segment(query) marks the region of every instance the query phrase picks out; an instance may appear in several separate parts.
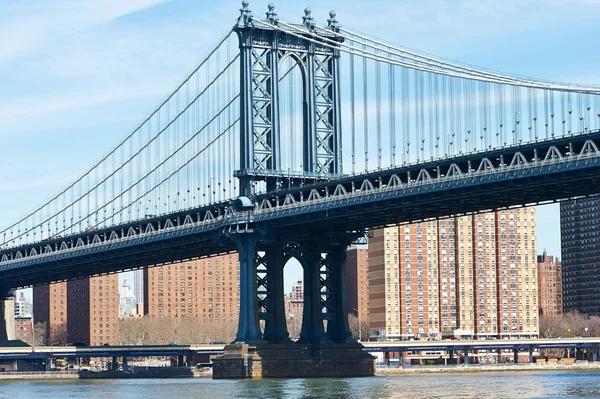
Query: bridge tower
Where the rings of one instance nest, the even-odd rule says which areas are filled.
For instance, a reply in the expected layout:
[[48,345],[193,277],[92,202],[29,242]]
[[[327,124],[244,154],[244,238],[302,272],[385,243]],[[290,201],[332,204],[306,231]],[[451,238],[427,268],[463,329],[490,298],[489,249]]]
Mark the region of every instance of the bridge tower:
[[[359,237],[364,236],[363,232],[328,231],[314,232],[298,230],[272,234],[267,224],[257,225],[245,221],[235,229],[230,229],[225,233],[237,246],[240,262],[240,310],[238,330],[234,343],[226,346],[224,355],[214,361],[213,378],[296,377],[340,377],[374,375],[374,360],[352,337],[348,325],[345,282],[346,248]],[[240,197],[233,203],[233,208],[251,215],[254,205],[249,198],[254,198],[253,185],[259,181],[266,185],[268,191],[309,182],[329,179],[341,175],[341,139],[339,50],[318,44],[319,40],[280,29],[273,3],[269,4],[266,20],[255,20],[247,1],[243,1],[240,16],[234,28],[240,42],[241,163],[235,175],[240,181]],[[281,171],[281,132],[279,103],[281,64],[288,57],[293,57],[302,72],[303,170]],[[296,343],[290,339],[285,318],[283,267],[292,256],[303,266],[304,304],[300,337]],[[332,10],[327,31],[318,30],[319,37],[337,41],[339,26]],[[306,32],[317,33],[310,9],[306,8],[302,25],[295,25]]]
[[[240,127],[241,158],[240,169],[234,174],[240,181],[240,196],[250,196],[252,184],[262,181],[266,182],[268,188],[275,188],[277,183],[288,180],[315,180],[331,178],[341,174],[341,139],[339,50],[320,45],[316,40],[279,29],[279,22],[274,5],[270,2],[266,20],[256,20],[249,9],[248,2],[244,0],[240,16],[234,28],[239,38],[240,50]],[[281,162],[282,158],[280,112],[280,77],[285,72],[281,70],[282,61],[290,57],[299,65],[302,76],[303,170],[282,170]],[[319,30],[318,35],[334,41],[342,41],[341,37],[334,34],[339,28],[333,10],[329,22],[330,33]],[[310,9],[306,7],[302,25],[297,25],[307,32],[317,33]]]

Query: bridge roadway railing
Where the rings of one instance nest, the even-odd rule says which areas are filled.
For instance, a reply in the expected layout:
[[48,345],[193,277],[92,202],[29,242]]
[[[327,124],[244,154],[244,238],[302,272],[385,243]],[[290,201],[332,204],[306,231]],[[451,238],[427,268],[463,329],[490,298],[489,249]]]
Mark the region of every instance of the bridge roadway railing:
[[[557,338],[549,339],[543,338],[519,339],[455,340],[421,341],[372,341],[362,342],[365,351],[374,352],[399,352],[435,350],[439,351],[474,350],[526,350],[531,348],[542,349],[600,349],[600,337],[585,337],[583,338]],[[99,357],[117,357],[174,356],[200,354],[221,354],[225,345],[196,344],[196,345],[117,346],[105,347],[58,347],[54,346],[30,347],[0,347],[0,359],[26,359],[54,357],[80,358]],[[303,351],[308,350],[300,345],[293,348],[290,344],[289,351]],[[335,344],[330,344],[332,345],[323,349],[326,351],[335,351]]]
[[[0,251],[0,273],[26,266],[118,249],[133,247],[151,242],[196,235],[206,235],[208,241],[214,241],[215,235],[221,236],[230,232],[249,231],[262,222],[270,222],[272,226],[285,228],[297,222],[290,218],[298,215],[315,213],[322,220],[327,213],[336,211],[342,216],[345,208],[388,200],[418,208],[420,197],[433,192],[448,192],[469,186],[487,184],[544,175],[550,178],[559,174],[600,166],[600,132],[596,131],[583,135],[479,153],[398,168],[381,170],[365,174],[350,176],[302,187],[255,196],[255,210],[236,212],[231,206],[231,202],[224,202],[205,207],[180,212],[98,231],[90,231],[76,236],[60,238]],[[438,204],[434,213],[409,214],[376,216],[372,214],[364,215],[362,220],[356,220],[356,229],[413,221],[427,217],[439,217],[458,213],[446,203]],[[501,206],[522,205],[548,199],[542,197],[528,201],[504,196],[495,200]],[[572,189],[573,195],[552,194],[551,200],[595,193],[599,190],[592,185],[584,189]],[[469,204],[472,208],[463,211],[478,211],[495,208],[485,205]],[[211,253],[233,251],[235,246],[210,248]],[[2,282],[3,289],[10,283]]]
[[208,354],[218,354],[223,352],[224,345],[201,345],[144,345],[137,346],[133,345],[113,346],[47,346],[25,347],[0,347],[0,360],[13,359],[17,358],[22,359],[28,358],[65,357],[69,358],[110,357],[122,356],[135,357],[164,356],[169,356],[192,355],[197,353]]

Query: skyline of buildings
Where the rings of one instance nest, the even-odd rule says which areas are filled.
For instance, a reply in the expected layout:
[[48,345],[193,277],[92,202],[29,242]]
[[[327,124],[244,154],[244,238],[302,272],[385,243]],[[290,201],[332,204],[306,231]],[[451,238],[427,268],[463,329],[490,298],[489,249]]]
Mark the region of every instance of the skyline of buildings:
[[[409,224],[374,231],[367,246],[354,246],[348,249],[346,260],[347,311],[363,320],[369,320],[373,336],[384,336],[388,339],[407,339],[416,335],[424,337],[460,336],[480,339],[537,336],[540,314],[553,315],[562,313],[561,262],[544,250],[541,255],[537,255],[535,208],[519,208]],[[207,320],[237,319],[239,308],[239,272],[237,254],[219,256],[186,261],[143,269],[134,273],[134,281],[140,273],[143,282],[138,291],[143,293],[144,315],[159,317],[194,317]],[[71,319],[64,317],[66,302],[60,300],[66,286],[71,296],[82,298],[78,302],[92,301],[88,309],[76,310],[88,317],[82,325],[91,327],[88,333],[96,342],[114,340],[111,321],[134,314],[139,309],[135,292],[125,275],[119,295],[106,297],[104,285],[85,284],[73,293],[74,282],[52,284],[45,294],[52,302],[51,310],[39,305],[40,312],[57,324]],[[561,205],[561,216],[567,228],[573,217],[579,217],[576,234],[586,234],[576,239],[591,244],[595,243],[594,216],[572,216],[579,211],[566,204],[566,212]],[[301,317],[303,304],[302,279],[293,283],[285,305],[287,317]],[[119,310],[118,316],[109,316],[109,332],[106,326],[106,313],[100,330],[100,313],[93,313],[93,299],[99,300],[103,293],[104,306],[114,307]],[[118,291],[118,275],[110,275],[116,281],[114,290]],[[76,331],[69,336],[69,341],[80,333]],[[35,287],[38,296],[44,287]]]
[[60,341],[64,343],[79,342],[96,346],[107,344],[111,345],[117,343],[118,335],[117,323],[118,315],[118,274],[110,274],[101,276],[84,278],[67,282],[62,282],[33,287],[33,297],[34,323],[47,323],[47,337],[49,345]]

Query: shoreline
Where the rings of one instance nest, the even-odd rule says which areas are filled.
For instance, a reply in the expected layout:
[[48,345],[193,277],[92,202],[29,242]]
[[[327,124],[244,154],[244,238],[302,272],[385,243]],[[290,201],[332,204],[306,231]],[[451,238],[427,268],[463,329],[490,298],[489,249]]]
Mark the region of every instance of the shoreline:
[[600,363],[576,364],[569,365],[561,364],[545,364],[525,363],[527,364],[497,365],[470,365],[426,367],[428,366],[413,366],[404,368],[376,368],[376,376],[408,375],[413,374],[428,374],[451,373],[466,373],[489,372],[510,372],[533,371],[600,371]]
[[[375,376],[402,376],[420,374],[466,373],[478,373],[493,372],[516,373],[526,371],[562,371],[566,372],[585,371],[595,371],[600,372],[600,363],[580,364],[565,365],[563,364],[545,364],[525,363],[527,364],[495,365],[470,365],[448,366],[413,366],[404,368],[386,367],[376,368]],[[81,378],[80,373],[50,372],[5,372],[0,374],[0,381],[17,380],[50,380],[71,379],[103,379],[107,377],[111,379],[132,378],[151,378],[155,379],[170,378],[212,378],[211,373],[193,373],[193,375],[187,376],[144,375],[134,376],[130,375],[126,377],[113,375],[94,378],[96,376],[88,376]]]

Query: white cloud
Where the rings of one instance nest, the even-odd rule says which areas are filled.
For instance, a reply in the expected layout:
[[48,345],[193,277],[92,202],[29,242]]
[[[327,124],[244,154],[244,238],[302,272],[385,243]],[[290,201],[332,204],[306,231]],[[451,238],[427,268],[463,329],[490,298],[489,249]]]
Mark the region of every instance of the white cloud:
[[44,51],[46,46],[55,44],[65,37],[98,25],[112,21],[120,17],[163,3],[168,0],[90,0],[84,1],[62,0],[56,0],[49,2],[41,0],[27,1],[8,0],[0,9],[0,35],[3,39],[3,44],[0,48],[0,62]]
[[[202,56],[217,38],[214,34],[214,22],[204,15],[187,17],[176,22],[168,20],[150,24],[122,23],[105,24],[125,14],[162,2],[157,0],[136,0],[125,7],[116,2],[106,2],[108,8],[92,18],[89,14],[99,11],[98,2],[89,2],[91,9],[79,10],[82,20],[79,25],[87,29],[75,32],[73,27],[61,36],[56,21],[42,28],[52,32],[45,47],[22,45],[21,50],[28,51],[31,55],[12,62],[18,64],[18,68],[10,69],[11,62],[4,61],[4,68],[9,69],[11,78],[23,83],[15,90],[6,90],[4,98],[0,98],[0,118],[3,122],[0,136],[18,133],[40,134],[48,130],[73,126],[73,122],[81,123],[81,128],[119,121],[130,121],[131,125],[122,131],[123,135],[181,80],[190,69],[199,62]],[[70,20],[72,11],[68,11],[45,10],[45,17]],[[101,107],[114,108],[115,104],[128,104],[100,117],[92,115]],[[136,108],[136,113],[125,117],[120,108]],[[14,32],[8,37],[18,39],[18,34]],[[196,39],[210,36],[210,41]],[[0,54],[0,73],[3,64]],[[44,14],[39,8],[34,13]],[[32,55],[37,47],[39,54]],[[29,39],[29,44],[36,42]]]

